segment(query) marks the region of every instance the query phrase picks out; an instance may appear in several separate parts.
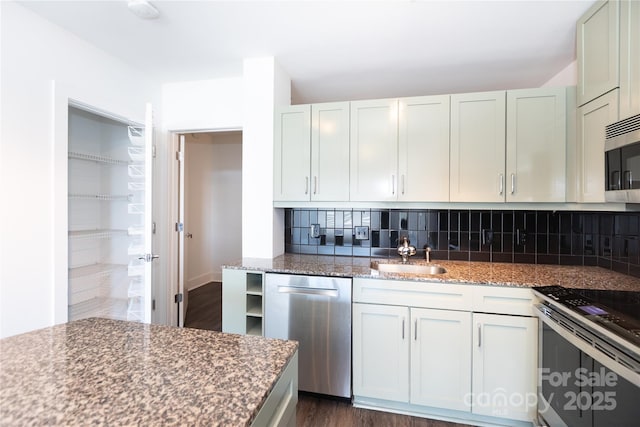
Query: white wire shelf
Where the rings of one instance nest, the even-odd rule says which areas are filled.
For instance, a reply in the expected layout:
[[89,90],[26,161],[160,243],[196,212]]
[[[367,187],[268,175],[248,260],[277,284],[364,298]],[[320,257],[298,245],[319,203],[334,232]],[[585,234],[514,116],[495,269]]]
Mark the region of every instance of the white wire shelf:
[[96,277],[101,277],[108,276],[114,273],[127,271],[127,265],[119,264],[105,264],[99,263],[86,266],[71,268],[69,268],[69,279],[74,279],[78,278],[91,276]]
[[69,231],[69,239],[108,239],[116,237],[127,236],[128,234],[127,230],[103,229],[98,229],[94,230]]
[[132,145],[139,146],[144,146],[145,142],[144,133],[144,128],[132,126],[128,126],[128,133],[129,139]]
[[76,152],[69,151],[68,154],[68,159],[73,159],[89,161],[100,163],[115,165],[128,165],[130,161],[126,160],[116,159],[104,156],[92,154]]
[[69,194],[68,197],[71,200],[88,200],[111,201],[129,201],[133,200],[133,194],[121,195],[99,194]]

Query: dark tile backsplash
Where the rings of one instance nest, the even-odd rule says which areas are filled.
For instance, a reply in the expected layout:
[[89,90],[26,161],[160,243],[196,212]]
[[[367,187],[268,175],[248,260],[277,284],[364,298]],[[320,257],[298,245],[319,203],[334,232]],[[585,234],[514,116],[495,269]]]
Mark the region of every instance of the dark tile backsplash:
[[[432,247],[432,259],[574,265],[597,265],[623,273],[640,277],[640,213],[582,212],[466,210],[332,209],[285,209],[285,252],[292,253],[395,258],[399,238],[406,235],[418,250],[416,257],[423,257],[427,245]],[[319,235],[315,238],[311,233],[311,224],[319,225]]]

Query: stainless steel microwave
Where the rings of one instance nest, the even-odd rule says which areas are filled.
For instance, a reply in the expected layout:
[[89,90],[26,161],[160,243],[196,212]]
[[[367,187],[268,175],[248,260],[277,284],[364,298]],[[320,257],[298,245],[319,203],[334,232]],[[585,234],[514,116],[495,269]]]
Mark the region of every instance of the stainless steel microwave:
[[640,114],[639,114],[606,126],[605,153],[605,201],[627,203],[640,203]]

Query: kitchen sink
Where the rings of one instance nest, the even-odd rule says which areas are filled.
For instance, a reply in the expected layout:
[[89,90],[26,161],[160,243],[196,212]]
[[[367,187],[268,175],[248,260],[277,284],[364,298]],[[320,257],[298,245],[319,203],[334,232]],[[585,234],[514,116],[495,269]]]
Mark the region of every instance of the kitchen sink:
[[414,274],[436,275],[446,273],[447,271],[444,267],[437,265],[411,264],[391,263],[372,263],[371,268],[379,271],[380,272],[391,273]]

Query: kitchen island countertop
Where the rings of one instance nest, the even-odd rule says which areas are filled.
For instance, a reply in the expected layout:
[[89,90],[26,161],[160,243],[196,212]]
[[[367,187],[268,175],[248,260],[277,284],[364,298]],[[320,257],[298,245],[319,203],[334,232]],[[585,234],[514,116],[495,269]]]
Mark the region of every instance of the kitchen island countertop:
[[[535,264],[520,264],[435,260],[431,263],[447,268],[445,274],[429,275],[381,273],[371,268],[373,264],[380,262],[391,263],[399,263],[400,259],[390,259],[292,254],[284,254],[272,259],[246,258],[237,263],[224,266],[224,268],[253,270],[278,273],[343,277],[356,277],[422,281],[438,281],[452,283],[462,283],[520,287],[529,287],[549,285],[558,285],[573,288],[619,290],[640,292],[640,278],[629,276],[600,267]],[[425,260],[411,259],[409,263],[424,264]]]
[[191,329],[94,318],[54,326],[0,340],[0,426],[29,425],[208,425],[243,426],[251,424],[283,371],[299,347],[296,342]]

